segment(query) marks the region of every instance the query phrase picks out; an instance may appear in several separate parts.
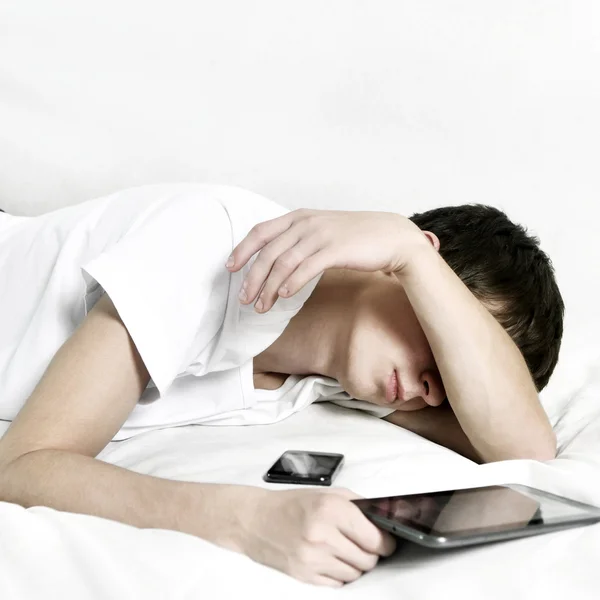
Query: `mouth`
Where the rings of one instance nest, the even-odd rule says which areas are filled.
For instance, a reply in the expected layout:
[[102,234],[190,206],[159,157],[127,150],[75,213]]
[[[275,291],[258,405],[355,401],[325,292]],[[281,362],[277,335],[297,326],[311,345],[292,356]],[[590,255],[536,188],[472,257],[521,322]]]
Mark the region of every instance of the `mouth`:
[[386,388],[386,403],[390,404],[394,402],[398,399],[398,380],[396,371],[394,370],[390,376]]

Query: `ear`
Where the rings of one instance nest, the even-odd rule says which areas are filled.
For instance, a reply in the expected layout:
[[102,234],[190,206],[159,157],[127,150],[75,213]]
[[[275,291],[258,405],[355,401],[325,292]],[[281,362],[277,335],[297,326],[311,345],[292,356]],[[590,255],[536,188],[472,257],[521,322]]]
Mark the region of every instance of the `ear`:
[[430,242],[437,252],[439,252],[440,246],[440,242],[438,237],[433,232],[427,231],[422,231],[425,236]]

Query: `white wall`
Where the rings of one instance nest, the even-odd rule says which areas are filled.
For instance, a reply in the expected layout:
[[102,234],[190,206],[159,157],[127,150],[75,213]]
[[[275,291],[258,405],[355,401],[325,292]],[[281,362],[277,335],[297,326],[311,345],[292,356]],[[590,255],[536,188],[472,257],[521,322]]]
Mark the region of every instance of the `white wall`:
[[597,2],[441,0],[399,1],[173,1],[112,0],[91,4],[77,1],[3,0],[1,4],[0,81],[0,200],[12,210],[30,214],[123,187],[153,181],[192,179],[235,183],[269,195],[290,206],[404,207],[471,201],[525,205],[559,212],[574,201],[593,200],[599,191],[600,87],[600,9]]

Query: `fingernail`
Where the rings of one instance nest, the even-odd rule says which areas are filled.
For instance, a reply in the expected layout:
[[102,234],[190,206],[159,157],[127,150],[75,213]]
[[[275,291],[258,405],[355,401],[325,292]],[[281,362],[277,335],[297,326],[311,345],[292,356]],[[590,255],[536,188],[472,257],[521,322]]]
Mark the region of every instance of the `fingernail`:
[[247,301],[247,296],[246,292],[242,289],[239,293],[239,297],[240,301],[244,302]]
[[262,311],[263,307],[263,302],[260,298],[256,303],[255,306],[256,310],[261,311]]
[[278,293],[281,296],[286,296],[288,293],[288,289],[286,285],[283,285],[279,288]]
[[246,290],[248,285],[248,281],[246,280],[244,280],[242,285],[242,289]]
[[226,267],[229,268],[233,266],[234,264],[234,260],[233,256],[229,256],[229,257],[226,263]]

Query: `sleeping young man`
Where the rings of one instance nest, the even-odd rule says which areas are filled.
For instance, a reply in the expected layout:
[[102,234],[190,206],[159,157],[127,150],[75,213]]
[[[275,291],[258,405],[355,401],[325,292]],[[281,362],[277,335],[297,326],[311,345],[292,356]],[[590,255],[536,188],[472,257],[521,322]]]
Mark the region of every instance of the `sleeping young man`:
[[477,205],[440,208],[407,218],[395,213],[304,210],[290,211],[256,194],[227,186],[180,184],[138,187],[31,218],[0,214],[0,418],[12,422],[0,443],[0,500],[101,516],[134,525],[185,531],[241,553],[304,581],[336,587],[357,578],[394,550],[394,539],[371,524],[350,500],[357,496],[346,490],[270,490],[248,486],[179,482],[136,473],[95,459],[107,443],[159,428],[194,423],[213,425],[251,425],[277,422],[316,401],[326,400],[368,411],[480,462],[519,458],[546,460],[555,457],[555,437],[538,397],[556,365],[561,339],[564,307],[549,260],[532,237],[495,208]]

